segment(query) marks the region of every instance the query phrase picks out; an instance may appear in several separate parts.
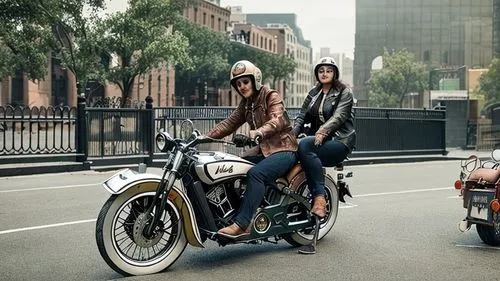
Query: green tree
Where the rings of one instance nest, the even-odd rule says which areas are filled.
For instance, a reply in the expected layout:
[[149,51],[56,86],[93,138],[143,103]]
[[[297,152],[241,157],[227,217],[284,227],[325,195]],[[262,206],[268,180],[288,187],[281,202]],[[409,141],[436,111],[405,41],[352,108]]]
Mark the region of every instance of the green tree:
[[413,92],[423,93],[427,86],[427,74],[425,64],[416,61],[414,55],[406,50],[401,50],[390,54],[385,48],[383,58],[383,68],[380,70],[372,70],[369,82],[370,83],[369,104],[373,106],[382,107],[399,107],[401,108],[406,95]]
[[174,25],[174,29],[180,32],[186,36],[189,42],[188,54],[192,61],[192,68],[187,68],[183,65],[179,65],[176,70],[176,76],[185,78],[192,77],[198,77],[204,80],[212,80],[217,87],[227,83],[227,77],[230,66],[228,62],[228,55],[230,48],[230,44],[228,38],[223,34],[193,23],[184,18],[177,21]]
[[[0,19],[4,24],[0,28],[0,33],[2,53],[0,57],[0,77],[11,75],[17,71],[22,71],[32,80],[45,78],[48,62],[51,55],[60,58],[62,62],[75,76],[80,92],[90,78],[98,76],[100,68],[100,51],[96,44],[99,33],[95,33],[97,21],[96,15],[98,11],[104,8],[104,0],[7,0],[0,3]],[[84,11],[88,12],[86,17]]]
[[174,67],[179,64],[189,67],[193,63],[188,54],[188,40],[183,34],[177,31],[172,31],[172,24],[181,19],[181,10],[192,1],[180,0],[130,0],[128,8],[123,12],[118,12],[105,19],[102,32],[106,34],[102,42],[103,48],[114,58],[106,74],[107,81],[116,84],[122,92],[122,101],[126,102],[130,96],[133,83],[137,76],[148,73],[152,68],[167,67]]
[[265,69],[262,70],[267,78],[271,83],[271,88],[277,88],[277,82],[281,80],[289,80],[292,76],[296,69],[297,65],[295,61],[282,54],[276,54],[268,53],[263,57],[266,59],[266,63],[264,65]]
[[482,75],[479,80],[479,94],[481,94],[485,97],[485,101],[486,105],[500,102],[500,58],[494,58],[491,62],[488,68],[489,68],[488,72]]

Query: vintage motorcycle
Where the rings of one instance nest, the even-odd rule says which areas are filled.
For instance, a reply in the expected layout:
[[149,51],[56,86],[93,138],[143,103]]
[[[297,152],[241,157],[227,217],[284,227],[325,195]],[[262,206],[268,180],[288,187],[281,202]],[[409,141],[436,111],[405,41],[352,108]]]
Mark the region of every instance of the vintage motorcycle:
[[500,245],[500,171],[499,167],[500,161],[500,149],[495,149],[492,153],[492,160],[482,161],[476,156],[472,155],[466,160],[462,160],[461,167],[460,177],[455,183],[455,188],[460,190],[460,195],[463,199],[463,206],[467,211],[465,219],[459,223],[459,230],[464,232],[470,229],[471,225],[475,224],[478,235],[483,242],[489,245],[496,246]]
[[276,181],[275,185],[267,187],[265,196],[254,217],[249,235],[234,239],[230,239],[217,234],[217,230],[232,223],[232,219],[238,209],[242,195],[245,191],[245,175],[254,164],[234,155],[222,152],[200,151],[196,148],[200,144],[213,143],[234,144],[227,141],[214,139],[201,135],[193,126],[192,121],[186,120],[181,125],[181,139],[172,139],[167,132],[159,132],[155,138],[157,147],[166,154],[163,176],[140,172],[129,169],[121,170],[104,182],[104,188],[112,194],[100,211],[96,224],[96,242],[101,255],[111,268],[123,275],[139,275],[156,273],[166,269],[180,257],[188,243],[196,247],[204,247],[203,243],[208,239],[218,242],[222,246],[239,243],[256,243],[268,242],[275,243],[282,239],[299,248],[300,253],[314,253],[317,240],[321,239],[332,229],[337,217],[339,201],[344,201],[344,195],[351,196],[345,179],[352,176],[352,172],[344,171],[341,163],[331,175],[325,173],[327,214],[322,220],[311,214],[311,200],[304,173],[300,164],[296,164],[288,173]]

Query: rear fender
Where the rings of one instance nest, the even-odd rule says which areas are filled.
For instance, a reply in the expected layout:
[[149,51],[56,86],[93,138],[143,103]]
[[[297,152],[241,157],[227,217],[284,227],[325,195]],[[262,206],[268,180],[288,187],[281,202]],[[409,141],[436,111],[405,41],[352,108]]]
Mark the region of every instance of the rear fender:
[[[139,188],[145,191],[156,191],[161,180],[161,176],[155,174],[143,173],[139,173],[130,169],[125,169],[116,173],[103,183],[105,189],[112,194],[120,194],[133,188]],[[204,247],[202,243],[193,208],[191,203],[183,191],[182,181],[177,180],[174,184],[169,194],[169,198],[182,214],[184,229],[188,243],[193,246],[198,247]]]

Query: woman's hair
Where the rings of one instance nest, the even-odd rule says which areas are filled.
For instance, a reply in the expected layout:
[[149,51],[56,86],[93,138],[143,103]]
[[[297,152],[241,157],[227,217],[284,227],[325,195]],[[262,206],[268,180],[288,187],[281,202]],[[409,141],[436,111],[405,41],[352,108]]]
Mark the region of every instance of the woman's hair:
[[[332,88],[334,88],[338,91],[341,92],[348,87],[347,86],[347,85],[342,82],[342,81],[335,78],[334,78],[332,82]],[[320,82],[317,82],[316,88],[319,90],[320,88],[321,90],[322,84]]]

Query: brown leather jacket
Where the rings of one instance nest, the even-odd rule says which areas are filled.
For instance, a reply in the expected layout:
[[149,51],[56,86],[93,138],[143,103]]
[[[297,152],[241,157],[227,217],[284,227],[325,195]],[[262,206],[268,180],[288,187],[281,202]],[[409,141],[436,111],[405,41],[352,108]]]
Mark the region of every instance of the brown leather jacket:
[[259,146],[245,152],[243,156],[263,154],[266,158],[273,153],[281,151],[297,151],[297,141],[295,137],[291,132],[292,128],[281,95],[276,91],[263,86],[260,90],[258,95],[255,95],[248,99],[243,99],[235,110],[231,114],[231,115],[207,133],[207,136],[217,139],[224,138],[235,131],[246,122],[250,125],[250,130],[257,130],[261,132],[263,136]]

